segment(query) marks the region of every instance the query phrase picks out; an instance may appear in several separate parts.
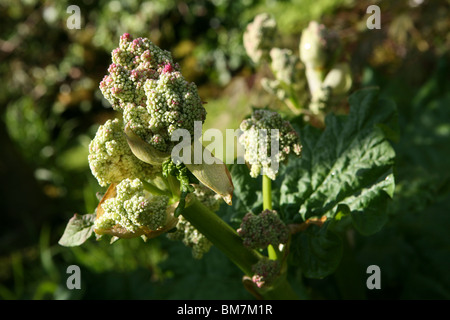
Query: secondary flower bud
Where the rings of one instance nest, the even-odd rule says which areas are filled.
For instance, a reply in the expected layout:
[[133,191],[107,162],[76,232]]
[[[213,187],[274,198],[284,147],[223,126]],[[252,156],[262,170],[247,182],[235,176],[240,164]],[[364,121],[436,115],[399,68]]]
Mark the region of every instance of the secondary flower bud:
[[[301,146],[299,140],[299,136],[288,121],[283,120],[281,116],[276,112],[263,109],[257,109],[252,113],[251,117],[242,121],[240,128],[243,132],[239,139],[240,143],[244,146],[245,150],[244,158],[251,166],[251,176],[255,178],[262,172],[274,181],[278,168],[278,163],[287,160],[287,156],[292,152],[298,156],[301,154]],[[278,146],[273,147],[273,129],[278,130]]]
[[274,42],[276,38],[277,31],[277,27],[276,22],[268,13],[263,13],[256,16],[252,22],[248,24],[245,32],[243,36],[243,41],[245,49],[248,55],[253,62],[257,64],[261,62],[261,60],[268,58],[270,49],[274,46]]
[[299,81],[299,71],[297,68],[297,64],[299,63],[299,59],[292,51],[288,49],[273,48],[270,50],[271,64],[271,68],[274,74],[276,79],[288,85],[292,85]]
[[167,237],[172,240],[182,241],[185,246],[192,248],[192,254],[195,259],[201,259],[203,255],[209,251],[212,245],[212,243],[201,233],[196,229],[181,215],[176,226],[176,231],[167,234]]
[[104,213],[95,220],[95,228],[101,234],[115,227],[119,227],[125,230],[126,237],[130,237],[134,234],[137,236],[162,229],[171,218],[167,212],[169,197],[162,195],[154,195],[144,190],[143,183],[138,179],[131,180],[127,178],[116,186],[115,196],[107,199],[100,204]]
[[328,72],[322,85],[323,88],[330,88],[332,95],[341,95],[346,94],[351,87],[352,83],[351,73],[349,65],[346,63],[340,63],[335,66]]
[[325,26],[320,24],[315,21],[311,21],[306,29],[304,29],[301,36],[299,52],[301,61],[309,68],[320,69],[325,67],[332,59],[335,55],[340,45],[338,36],[333,32],[326,29]]
[[279,262],[275,260],[271,260],[267,258],[262,258],[264,259],[259,260],[256,264],[252,266],[252,271],[254,274],[251,280],[260,288],[271,285],[278,275],[280,271],[280,266]]
[[279,244],[283,244],[287,242],[289,235],[289,231],[287,227],[279,217],[276,211],[272,210],[266,210],[258,215],[254,215],[253,213],[247,213],[242,220],[241,227],[236,231],[243,239],[244,246],[254,249],[263,249],[270,245],[277,247]]

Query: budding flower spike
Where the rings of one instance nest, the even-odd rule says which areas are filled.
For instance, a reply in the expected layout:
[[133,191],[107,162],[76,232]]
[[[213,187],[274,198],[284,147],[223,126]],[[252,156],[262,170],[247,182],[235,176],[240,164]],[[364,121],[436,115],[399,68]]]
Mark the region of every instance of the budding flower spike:
[[334,65],[340,54],[341,48],[341,44],[337,34],[334,32],[325,28],[326,27],[312,20],[307,28],[303,30],[299,46],[300,58],[305,66],[305,73],[311,95],[311,102],[309,106],[310,111],[314,114],[319,115],[333,99],[345,95],[349,90],[352,84],[350,68],[347,63],[341,63]]
[[108,69],[109,74],[104,77],[100,84],[100,89],[104,96],[111,104],[113,108],[123,114],[124,122],[131,131],[157,150],[170,154],[174,144],[171,140],[172,133],[178,129],[186,129],[192,136],[194,132],[194,120],[203,123],[206,117],[206,111],[198,94],[196,85],[185,80],[180,71],[180,67],[173,60],[169,52],[161,49],[145,38],[132,39],[129,34],[125,34],[120,38],[120,46],[112,51],[112,63]]
[[323,69],[330,65],[340,50],[340,41],[336,33],[327,29],[325,26],[315,21],[311,21],[306,29],[303,30],[299,46],[300,58],[307,68],[319,69]]
[[271,64],[271,69],[273,72],[276,79],[281,82],[287,85],[294,85],[300,81],[300,72],[297,67],[300,61],[298,57],[294,55],[292,51],[288,49],[273,48],[270,50]]
[[239,128],[244,132],[239,138],[240,143],[244,146],[245,150],[244,158],[251,167],[251,171],[250,175],[255,179],[261,172],[274,181],[278,170],[278,164],[287,160],[288,155],[293,153],[297,156],[301,155],[301,146],[298,134],[293,128],[289,121],[283,120],[281,116],[277,112],[263,109],[255,109],[250,118],[243,120]]
[[252,276],[252,280],[257,286],[259,288],[267,287],[271,285],[276,279],[279,276],[281,267],[279,261],[271,260],[267,258],[263,258],[251,268],[255,275]]
[[[172,135],[179,130],[190,133],[191,145],[193,141],[195,123],[203,124],[206,117],[206,111],[198,94],[196,85],[185,80],[181,73],[179,65],[174,62],[170,53],[161,49],[145,38],[134,39],[127,33],[120,37],[120,46],[112,51],[112,63],[108,69],[108,73],[100,83],[100,89],[104,96],[111,104],[114,109],[122,114],[123,120],[116,122],[114,128],[114,140],[120,142],[121,154],[126,154],[125,160],[132,161],[137,165],[129,165],[124,169],[111,168],[107,170],[101,166],[123,162],[121,156],[114,159],[115,152],[105,153],[109,156],[96,155],[97,150],[102,148],[93,146],[91,158],[91,168],[102,186],[112,182],[118,183],[124,178],[131,178],[152,179],[149,175],[140,175],[134,172],[135,167],[139,173],[141,167],[155,171],[161,176],[161,166],[171,158],[171,153],[177,142],[172,140]],[[209,165],[204,164],[192,165],[188,160],[185,164],[197,179],[222,196],[225,201],[230,205],[233,190],[233,186],[226,166],[217,164]],[[184,201],[187,192],[183,190],[179,208],[183,207]],[[119,126],[123,131],[123,137],[118,132]],[[128,159],[129,155],[134,155],[134,160]],[[128,143],[128,148],[124,145],[124,141]],[[101,134],[97,140],[101,140]]]
[[131,238],[144,235],[149,239],[175,227],[177,219],[173,217],[173,213],[174,207],[169,205],[169,197],[164,195],[155,195],[145,190],[144,185],[139,179],[125,179],[118,184],[112,184],[98,206],[97,211],[97,217],[94,224],[94,230],[99,235],[107,234],[121,238]]
[[254,18],[253,22],[248,25],[245,32],[243,36],[243,43],[247,54],[250,58],[255,64],[259,64],[261,61],[269,58],[269,53],[270,49],[274,46],[274,42],[277,37],[277,26],[276,22],[270,15],[266,13],[262,13]]

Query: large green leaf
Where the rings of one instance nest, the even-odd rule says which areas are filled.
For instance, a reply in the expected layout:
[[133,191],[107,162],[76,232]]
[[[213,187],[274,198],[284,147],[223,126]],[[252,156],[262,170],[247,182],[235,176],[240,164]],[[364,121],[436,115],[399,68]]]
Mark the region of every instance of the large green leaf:
[[[327,115],[326,128],[323,132],[310,127],[303,128],[300,133],[303,149],[301,159],[291,158],[286,168],[280,173],[279,192],[279,206],[287,222],[301,222],[313,217],[321,217],[334,218],[338,212],[348,212],[356,229],[363,234],[371,234],[378,231],[388,219],[385,207],[387,198],[392,197],[395,185],[393,171],[395,153],[386,136],[392,136],[396,115],[396,108],[391,101],[379,98],[377,89],[365,89],[355,93],[349,98],[350,112],[348,116]],[[347,210],[337,210],[339,205]]]
[[342,241],[338,235],[328,228],[330,222],[326,222],[321,228],[315,225],[310,226],[303,232],[294,235],[292,239],[291,250],[291,260],[293,264],[299,266],[306,277],[311,278],[322,278],[334,272],[339,265],[342,255],[343,250]]

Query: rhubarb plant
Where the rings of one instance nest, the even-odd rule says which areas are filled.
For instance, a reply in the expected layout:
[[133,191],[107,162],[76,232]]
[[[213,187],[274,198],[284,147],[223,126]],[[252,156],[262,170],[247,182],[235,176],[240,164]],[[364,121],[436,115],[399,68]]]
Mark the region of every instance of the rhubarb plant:
[[[117,112],[118,118],[109,120],[99,128],[90,145],[89,160],[91,171],[105,191],[100,198],[96,212],[73,216],[59,242],[63,246],[78,246],[95,237],[99,241],[123,241],[139,236],[145,241],[164,236],[175,241],[181,241],[192,250],[193,257],[207,259],[207,252],[213,245],[222,251],[242,272],[244,287],[259,299],[298,299],[298,288],[291,284],[290,274],[297,269],[306,277],[322,278],[334,272],[339,264],[342,254],[343,236],[346,230],[353,228],[365,235],[377,232],[387,221],[385,206],[393,196],[394,182],[393,168],[395,155],[389,141],[395,134],[395,105],[379,96],[376,88],[355,91],[349,98],[350,111],[348,115],[326,114],[323,129],[315,128],[299,117],[284,118],[276,111],[257,107],[248,118],[242,120],[240,141],[245,150],[243,163],[224,164],[192,137],[198,125],[204,122],[207,111],[195,85],[186,81],[170,53],[161,49],[145,38],[134,39],[127,33],[121,37],[119,47],[112,52],[112,63],[100,84],[103,95]],[[266,51],[271,42],[260,35],[274,35],[274,25],[267,16],[257,20],[262,32],[252,31],[259,40],[251,45],[255,59],[273,58],[274,66],[278,63],[275,56],[292,61],[285,51]],[[295,82],[298,75],[278,69],[277,76]]]

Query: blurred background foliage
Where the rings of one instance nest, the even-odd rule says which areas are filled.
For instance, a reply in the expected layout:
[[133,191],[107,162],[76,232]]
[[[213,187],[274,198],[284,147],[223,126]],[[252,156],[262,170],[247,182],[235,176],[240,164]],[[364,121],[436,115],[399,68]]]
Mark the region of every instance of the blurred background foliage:
[[[345,58],[351,63],[355,89],[367,86],[379,86],[383,94],[395,100],[398,107],[401,135],[394,143],[397,154],[397,184],[396,197],[389,207],[390,219],[386,227],[374,236],[365,237],[349,234],[344,260],[336,273],[322,280],[299,279],[310,297],[321,299],[369,298],[374,299],[450,299],[450,240],[448,231],[450,226],[450,73],[450,2],[445,0],[402,0],[380,1],[326,0],[232,0],[78,1],[82,17],[81,30],[69,30],[66,25],[70,1],[0,0],[0,147],[0,206],[2,221],[0,228],[0,299],[231,299],[252,298],[241,286],[241,273],[215,247],[199,261],[192,258],[189,248],[161,237],[145,243],[138,239],[113,244],[92,241],[72,250],[56,244],[69,218],[75,213],[92,213],[98,202],[95,193],[102,190],[90,173],[87,161],[88,145],[98,126],[114,114],[97,87],[110,62],[110,51],[118,45],[119,36],[125,32],[149,38],[164,49],[171,51],[187,79],[196,82],[209,114],[204,127],[236,128],[251,107],[274,103],[258,83],[264,74],[249,61],[242,44],[242,35],[248,22],[258,13],[270,12],[278,22],[284,46],[297,52],[300,33],[310,20],[318,20],[338,33],[344,44]],[[366,267],[373,264],[379,265],[382,273],[382,290],[365,290]],[[66,289],[66,268],[72,264],[80,265],[82,272],[82,290]],[[366,9],[371,3],[381,6],[381,30],[368,30]]]

